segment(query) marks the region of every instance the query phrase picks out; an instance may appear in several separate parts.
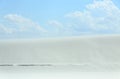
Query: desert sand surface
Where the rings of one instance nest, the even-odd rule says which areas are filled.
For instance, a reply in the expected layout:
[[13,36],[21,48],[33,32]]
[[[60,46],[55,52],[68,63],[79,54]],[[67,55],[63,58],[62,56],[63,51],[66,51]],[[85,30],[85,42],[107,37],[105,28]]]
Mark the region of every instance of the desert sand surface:
[[73,37],[55,38],[50,38],[32,39],[22,39],[4,40],[0,40],[0,67],[7,66],[28,66],[26,67],[35,66],[54,66],[59,68],[72,69],[74,66],[76,70],[88,71],[102,70],[102,71],[107,70],[107,71],[111,70],[116,71],[120,71],[120,35],[105,35],[103,36],[89,36]]

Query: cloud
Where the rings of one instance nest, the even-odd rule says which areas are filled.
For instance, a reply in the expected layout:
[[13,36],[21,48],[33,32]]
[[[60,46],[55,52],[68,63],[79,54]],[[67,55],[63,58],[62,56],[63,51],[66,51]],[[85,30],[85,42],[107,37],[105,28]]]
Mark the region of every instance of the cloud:
[[25,32],[23,31],[29,31],[34,29],[39,31],[42,32],[48,32],[46,30],[42,28],[39,24],[35,22],[30,19],[24,17],[16,14],[7,14],[9,15],[5,15],[4,17],[7,21],[13,25],[16,25],[17,29],[17,30],[23,32],[21,31]]
[[[111,1],[113,0],[94,0],[93,3],[89,4],[88,3],[83,11],[74,11],[70,13],[65,14],[65,17],[63,17],[63,21],[54,20],[50,20],[47,22],[45,23],[48,25],[44,26],[40,26],[40,24],[30,19],[17,14],[9,14],[4,16],[5,23],[1,23],[0,21],[0,33],[4,33],[4,32],[8,34],[18,33],[26,33],[24,32],[34,33],[34,32],[42,36],[69,36],[76,35],[93,34],[115,33],[120,33],[120,9]],[[43,28],[46,27],[46,29]]]
[[[72,23],[72,24],[68,22],[68,23],[67,22],[61,22],[56,20],[50,20],[50,21],[49,20],[47,24],[49,26],[49,34],[52,34],[50,36],[72,36],[72,35],[88,34],[89,33],[90,34],[91,32],[85,32],[85,30],[84,31],[79,31],[79,29],[78,28],[76,28],[75,24]],[[53,35],[52,35],[53,34]]]
[[50,20],[49,22],[48,20],[48,25],[50,25],[57,28],[62,28],[63,26],[64,25],[60,22],[56,20]]
[[61,32],[64,28],[64,27],[63,23],[60,22],[56,20],[51,20],[47,22],[48,28],[49,26],[49,31],[56,32],[56,33]]
[[85,11],[76,11],[69,13],[66,15],[64,16],[68,18],[66,19],[72,19],[73,23],[72,21],[71,25],[75,25],[74,24],[77,26],[72,26],[76,28],[77,27],[79,29],[87,28],[89,30],[87,31],[92,31],[96,33],[100,31],[104,31],[108,32],[106,31],[113,32],[120,32],[120,9],[110,0],[99,0],[101,1],[93,0],[95,1],[91,4],[86,5],[86,9],[83,10]]
[[0,33],[12,34],[12,33],[16,32],[16,29],[12,28],[8,28],[6,27],[2,24],[0,24]]

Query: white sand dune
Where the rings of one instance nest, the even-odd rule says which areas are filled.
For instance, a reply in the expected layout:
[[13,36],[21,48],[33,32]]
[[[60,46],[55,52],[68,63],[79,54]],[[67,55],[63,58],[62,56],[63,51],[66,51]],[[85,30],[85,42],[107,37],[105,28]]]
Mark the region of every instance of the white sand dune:
[[58,38],[40,39],[36,39],[28,40],[30,39],[22,40],[1,40],[0,43],[0,64],[1,66],[8,65],[31,66],[35,66],[33,65],[40,66],[58,66],[58,68],[62,65],[69,69],[69,68],[65,66],[70,66],[71,69],[73,67],[71,66],[76,66],[77,69],[80,66],[81,69],[91,70],[89,69],[109,69],[116,70],[120,71],[120,36],[118,35],[113,35],[109,36],[105,35],[106,36],[90,36],[74,37]]

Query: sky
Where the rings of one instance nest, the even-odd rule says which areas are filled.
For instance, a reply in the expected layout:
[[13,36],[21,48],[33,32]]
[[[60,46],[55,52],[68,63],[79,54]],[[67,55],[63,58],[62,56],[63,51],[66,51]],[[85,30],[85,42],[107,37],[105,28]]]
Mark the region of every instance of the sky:
[[115,34],[120,34],[120,0],[0,0],[0,39],[19,38],[32,38],[51,37],[56,37],[75,36],[89,35]]

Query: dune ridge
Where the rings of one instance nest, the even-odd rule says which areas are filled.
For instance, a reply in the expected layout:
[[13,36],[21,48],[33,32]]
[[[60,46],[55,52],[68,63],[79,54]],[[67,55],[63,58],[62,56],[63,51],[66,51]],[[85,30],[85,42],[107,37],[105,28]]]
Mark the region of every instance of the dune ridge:
[[118,67],[119,70],[120,68],[120,44],[119,39],[120,41],[120,36],[116,35],[117,36],[112,35],[110,36],[100,36],[76,37],[57,38],[40,39],[36,39],[28,40],[30,39],[22,40],[1,40],[0,43],[0,64],[1,66],[10,65],[19,65],[33,66],[47,65],[49,64],[50,66],[53,65],[63,65],[68,66],[66,65],[87,66],[98,66],[103,67],[103,66],[107,67],[111,66],[114,67]]

